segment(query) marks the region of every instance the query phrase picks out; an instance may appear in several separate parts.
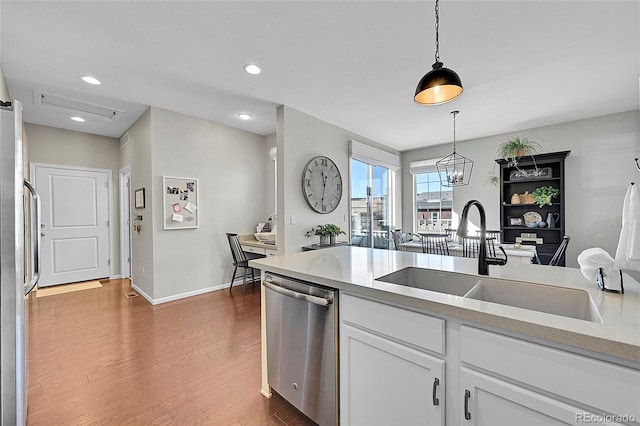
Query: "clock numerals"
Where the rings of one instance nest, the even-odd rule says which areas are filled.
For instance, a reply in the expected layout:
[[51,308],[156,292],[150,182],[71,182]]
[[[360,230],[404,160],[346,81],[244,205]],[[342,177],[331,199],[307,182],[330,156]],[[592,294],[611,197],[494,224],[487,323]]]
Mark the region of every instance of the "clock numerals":
[[337,192],[338,191],[342,191],[342,185],[339,181],[336,185]]
[[322,206],[322,211],[325,212],[327,211],[327,207],[324,203]]
[[311,186],[311,180],[309,179],[305,179],[305,185],[307,186]]
[[328,167],[328,159],[326,158],[322,158],[320,161],[321,166]]

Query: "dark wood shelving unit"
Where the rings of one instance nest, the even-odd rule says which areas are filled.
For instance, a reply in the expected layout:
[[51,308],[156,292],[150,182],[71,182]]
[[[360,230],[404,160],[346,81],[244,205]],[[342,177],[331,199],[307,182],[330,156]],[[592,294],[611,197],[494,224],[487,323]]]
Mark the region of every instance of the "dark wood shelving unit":
[[[515,180],[509,180],[509,175],[517,168],[509,165],[507,161],[502,159],[495,160],[500,166],[500,204],[502,241],[506,243],[515,243],[517,238],[523,233],[534,233],[543,240],[543,244],[536,244],[539,258],[543,264],[548,264],[565,235],[565,160],[571,151],[560,151],[562,152],[547,153],[523,157],[518,160],[518,168],[525,170],[532,170],[536,167],[541,168],[551,167],[551,176],[542,178],[527,178]],[[558,189],[560,193],[558,197],[554,198],[551,206],[547,205],[541,208],[536,204],[511,204],[511,195],[516,194],[524,194],[527,190],[530,194],[537,188],[543,186],[552,186]],[[545,222],[549,213],[559,213],[559,218],[554,228],[531,228],[524,226],[509,226],[508,217],[521,217],[528,211],[538,212]],[[564,266],[565,262],[564,256],[557,265]]]

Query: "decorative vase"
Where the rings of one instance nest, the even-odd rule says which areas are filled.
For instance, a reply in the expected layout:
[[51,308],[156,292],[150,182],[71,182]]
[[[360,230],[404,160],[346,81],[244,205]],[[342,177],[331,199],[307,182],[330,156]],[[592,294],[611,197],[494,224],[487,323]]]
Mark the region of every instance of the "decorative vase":
[[547,227],[547,223],[543,221],[541,221],[537,223],[537,225],[539,228],[543,228]]
[[330,235],[330,245],[335,245],[336,243],[336,235]]
[[559,221],[559,213],[550,213],[552,212],[548,213],[547,219],[546,221],[549,228],[555,228],[556,226],[556,222]]
[[330,240],[329,237],[329,235],[320,235],[320,245],[328,245]]
[[511,196],[511,204],[520,204],[520,198],[518,194],[516,193]]

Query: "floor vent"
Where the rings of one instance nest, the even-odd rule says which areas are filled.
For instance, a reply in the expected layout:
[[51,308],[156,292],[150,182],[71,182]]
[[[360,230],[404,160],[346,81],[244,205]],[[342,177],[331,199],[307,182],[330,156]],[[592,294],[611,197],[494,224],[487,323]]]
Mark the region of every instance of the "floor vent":
[[69,112],[84,118],[90,117],[108,121],[117,121],[123,116],[125,112],[116,108],[109,107],[66,97],[37,90],[34,90],[34,101],[36,106],[52,108]]
[[123,293],[126,298],[133,298],[138,296],[139,295],[135,292],[131,291],[132,292],[127,292]]

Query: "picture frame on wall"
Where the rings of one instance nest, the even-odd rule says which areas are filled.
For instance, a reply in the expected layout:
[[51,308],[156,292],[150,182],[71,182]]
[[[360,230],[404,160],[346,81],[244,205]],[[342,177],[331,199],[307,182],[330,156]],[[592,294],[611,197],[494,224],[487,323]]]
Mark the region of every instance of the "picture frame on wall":
[[145,188],[141,188],[134,191],[134,208],[139,209],[144,209],[145,207]]
[[190,178],[163,176],[163,183],[162,187],[163,195],[163,208],[164,230],[187,229],[199,228],[199,204],[198,181],[196,178]]

